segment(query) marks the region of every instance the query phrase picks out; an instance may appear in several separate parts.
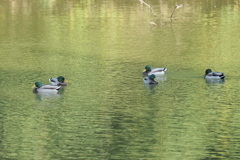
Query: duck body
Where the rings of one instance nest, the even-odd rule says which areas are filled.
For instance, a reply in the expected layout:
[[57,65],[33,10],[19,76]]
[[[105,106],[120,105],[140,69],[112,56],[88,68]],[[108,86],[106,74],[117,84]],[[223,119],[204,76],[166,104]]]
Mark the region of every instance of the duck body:
[[67,80],[65,80],[65,78],[61,76],[57,77],[59,78],[51,78],[49,79],[50,85],[55,86],[66,86],[67,84],[67,82],[66,84]]
[[144,84],[158,84],[158,83],[155,78],[155,75],[153,74],[147,77],[145,77],[143,78]]
[[223,73],[219,72],[212,72],[212,70],[211,69],[207,69],[205,72],[204,78],[207,79],[224,79],[225,77]]
[[151,68],[148,64],[145,68],[145,72],[144,70],[143,75],[148,75],[149,76],[153,74],[156,76],[160,75],[164,75],[165,73],[166,70],[167,72],[167,68]]
[[58,92],[58,90],[62,87],[60,86],[45,85],[41,85],[43,84],[40,82],[35,82],[35,89],[34,87],[33,92],[38,93],[49,92],[47,93],[54,92],[52,93],[57,92]]

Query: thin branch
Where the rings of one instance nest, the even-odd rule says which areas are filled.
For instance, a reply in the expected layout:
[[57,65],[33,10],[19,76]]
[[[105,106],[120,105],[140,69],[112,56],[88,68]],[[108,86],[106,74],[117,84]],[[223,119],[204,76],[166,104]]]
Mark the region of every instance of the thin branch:
[[147,6],[151,9],[152,13],[152,14],[156,16],[156,14],[153,10],[152,6],[151,6],[142,0],[139,0],[139,1]]
[[182,4],[178,4],[180,5],[176,5],[170,17],[171,19],[173,15],[175,11],[175,10],[183,6]]

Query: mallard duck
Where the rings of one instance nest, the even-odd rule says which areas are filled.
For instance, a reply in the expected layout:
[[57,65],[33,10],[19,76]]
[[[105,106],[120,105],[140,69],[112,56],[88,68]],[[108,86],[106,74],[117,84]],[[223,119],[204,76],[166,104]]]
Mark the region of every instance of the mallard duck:
[[150,69],[152,68],[148,65],[146,66],[145,67],[145,71],[144,69],[143,75],[149,75],[149,76],[153,74],[157,76],[158,75],[164,75],[166,70],[168,69],[166,68],[156,68]]
[[52,86],[66,86],[67,84],[65,83],[69,81],[65,80],[66,79],[62,76],[59,76],[58,78],[50,78],[49,81]]
[[38,81],[36,82],[35,83],[35,89],[34,87],[33,92],[37,92],[35,93],[42,92],[56,92],[62,87],[60,86],[45,85],[42,85],[42,83]]
[[154,74],[151,75],[147,77],[145,77],[143,78],[144,84],[158,84],[158,83],[155,78],[156,78]]
[[204,78],[209,79],[224,79],[225,77],[223,73],[217,72],[212,72],[212,70],[211,69],[207,69],[205,72],[205,74]]

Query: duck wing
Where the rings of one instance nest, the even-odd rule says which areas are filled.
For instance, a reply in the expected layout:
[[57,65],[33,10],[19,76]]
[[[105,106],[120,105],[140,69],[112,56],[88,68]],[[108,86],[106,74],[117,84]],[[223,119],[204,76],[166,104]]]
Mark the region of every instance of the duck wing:
[[223,75],[223,73],[217,72],[211,72],[205,75],[208,76],[219,76]]
[[59,85],[57,84],[59,83],[57,78],[50,78],[49,81],[51,85],[55,86]]
[[61,86],[57,86],[47,85],[42,85],[44,86],[40,87],[40,89],[56,89],[57,90],[61,88]]
[[49,82],[58,82],[57,78],[51,78],[50,77]]
[[213,76],[223,76],[224,74],[220,72],[212,72]]
[[219,72],[211,72],[207,74],[206,73],[205,78],[210,78],[210,79],[214,78],[219,79],[224,79],[225,77],[223,73]]
[[157,72],[164,72],[168,69],[166,68],[153,68],[151,71],[152,73]]

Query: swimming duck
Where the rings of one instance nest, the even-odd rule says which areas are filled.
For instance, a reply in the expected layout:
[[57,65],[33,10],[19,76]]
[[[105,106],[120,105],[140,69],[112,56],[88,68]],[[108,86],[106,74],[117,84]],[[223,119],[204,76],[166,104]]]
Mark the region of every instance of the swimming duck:
[[45,85],[42,85],[42,83],[38,81],[36,82],[35,83],[35,89],[34,87],[33,92],[37,92],[35,93],[42,92],[56,92],[62,87],[60,86]]
[[212,72],[212,70],[211,69],[207,69],[205,72],[205,74],[204,78],[209,79],[224,79],[225,77],[223,73],[217,72]]
[[62,76],[59,76],[58,78],[50,78],[49,81],[52,86],[66,86],[67,84],[65,83],[69,81],[65,80],[66,79]]
[[145,67],[145,72],[144,70],[143,75],[153,75],[151,74],[158,75],[164,75],[166,70],[168,69],[166,68],[156,68],[150,69],[152,68],[148,65],[146,66]]
[[158,84],[158,83],[155,78],[156,78],[154,74],[151,75],[147,77],[145,77],[143,78],[144,84]]

